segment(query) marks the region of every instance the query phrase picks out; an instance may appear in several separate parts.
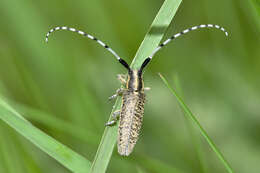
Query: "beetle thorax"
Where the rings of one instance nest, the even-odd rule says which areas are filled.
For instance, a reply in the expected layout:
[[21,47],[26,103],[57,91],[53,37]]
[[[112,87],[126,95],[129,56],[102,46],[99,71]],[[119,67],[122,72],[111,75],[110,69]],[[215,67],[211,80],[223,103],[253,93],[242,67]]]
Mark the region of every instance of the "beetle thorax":
[[133,69],[129,70],[128,74],[128,78],[126,86],[129,91],[137,92],[142,91],[143,91],[143,86],[142,73],[138,70],[131,70]]

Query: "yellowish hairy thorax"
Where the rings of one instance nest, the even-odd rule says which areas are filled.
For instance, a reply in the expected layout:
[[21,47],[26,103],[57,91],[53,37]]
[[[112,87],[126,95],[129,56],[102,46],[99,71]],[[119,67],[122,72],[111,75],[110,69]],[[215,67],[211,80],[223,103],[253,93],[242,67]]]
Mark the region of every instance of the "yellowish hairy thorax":
[[128,74],[127,80],[126,87],[129,91],[140,92],[138,91],[143,91],[143,85],[142,74],[138,72],[140,71],[138,70],[131,70]]

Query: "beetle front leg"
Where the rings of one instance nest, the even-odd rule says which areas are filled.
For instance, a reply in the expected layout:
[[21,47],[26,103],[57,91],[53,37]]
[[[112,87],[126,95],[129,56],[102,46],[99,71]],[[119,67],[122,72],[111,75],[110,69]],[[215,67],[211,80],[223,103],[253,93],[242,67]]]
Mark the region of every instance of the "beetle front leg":
[[112,116],[112,120],[107,122],[105,125],[106,126],[111,126],[116,125],[114,124],[118,121],[120,113],[120,110],[116,110],[118,111],[113,112]]
[[118,81],[119,80],[121,84],[125,85],[126,83],[126,81],[127,75],[123,74],[118,74],[117,77]]

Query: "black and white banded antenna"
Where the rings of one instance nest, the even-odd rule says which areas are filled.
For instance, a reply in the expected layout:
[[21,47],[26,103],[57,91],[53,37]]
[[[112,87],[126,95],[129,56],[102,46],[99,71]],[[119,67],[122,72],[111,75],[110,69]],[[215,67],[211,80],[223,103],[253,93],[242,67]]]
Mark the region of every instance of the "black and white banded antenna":
[[[218,25],[212,24],[203,24],[195,26],[184,30],[174,35],[159,45],[151,54],[151,55],[146,58],[141,66],[140,71],[141,73],[143,70],[153,57],[159,50],[170,42],[174,39],[183,35],[191,31],[192,31],[203,28],[215,28],[220,30],[224,32],[226,36],[228,36],[228,32],[222,27]],[[88,38],[95,41],[99,44],[106,49],[115,56],[115,57],[123,66],[129,70],[130,70],[130,68],[126,61],[121,58],[117,53],[106,44],[100,40],[95,37],[80,30],[78,30],[74,28],[63,26],[61,27],[56,27],[50,30],[46,35],[46,42],[48,42],[48,39],[51,33],[58,30],[66,30],[70,31],[75,32]]]
[[155,49],[154,50],[149,57],[145,59],[140,69],[142,71],[145,67],[150,61],[153,57],[159,50],[170,42],[174,39],[183,35],[191,31],[192,31],[202,28],[215,28],[220,30],[224,32],[227,37],[229,35],[227,31],[222,27],[218,25],[214,24],[202,24],[200,25],[194,26],[190,28],[184,30],[174,35],[173,36],[166,40],[162,43]]
[[62,30],[66,30],[70,31],[75,32],[88,38],[95,41],[107,50],[114,55],[117,60],[126,68],[129,70],[130,68],[128,64],[127,64],[125,60],[124,60],[112,49],[106,44],[100,40],[95,37],[80,30],[77,30],[77,29],[65,26],[61,26],[63,27],[56,27],[50,30],[49,31],[46,35],[46,37],[45,41],[48,42],[48,41],[50,34],[54,32],[55,31]]

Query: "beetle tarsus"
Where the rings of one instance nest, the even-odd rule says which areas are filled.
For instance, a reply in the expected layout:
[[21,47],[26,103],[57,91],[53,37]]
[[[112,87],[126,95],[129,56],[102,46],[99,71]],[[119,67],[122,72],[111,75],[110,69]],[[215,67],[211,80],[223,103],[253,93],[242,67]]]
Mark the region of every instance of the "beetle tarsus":
[[120,110],[115,110],[117,111],[113,112],[112,116],[112,120],[107,122],[105,125],[106,126],[111,126],[115,125],[119,118],[120,112]]
[[147,91],[151,90],[151,88],[149,87],[145,87],[144,90]]
[[117,89],[115,94],[109,97],[109,101],[118,97],[118,96],[122,96],[124,89],[122,88],[118,88],[120,89]]

